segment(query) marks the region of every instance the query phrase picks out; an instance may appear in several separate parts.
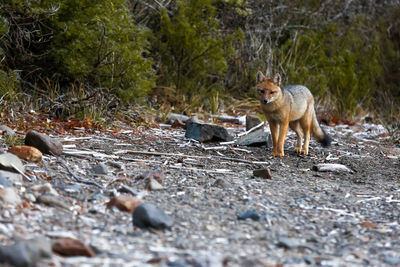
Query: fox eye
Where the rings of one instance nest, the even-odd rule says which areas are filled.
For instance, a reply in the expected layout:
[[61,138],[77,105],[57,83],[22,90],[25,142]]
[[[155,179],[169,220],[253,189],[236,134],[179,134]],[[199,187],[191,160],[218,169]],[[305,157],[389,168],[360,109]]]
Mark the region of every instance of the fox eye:
[[272,91],[271,93],[272,95],[276,93],[276,91]]
[[263,94],[265,93],[265,91],[261,89],[258,89],[258,93]]

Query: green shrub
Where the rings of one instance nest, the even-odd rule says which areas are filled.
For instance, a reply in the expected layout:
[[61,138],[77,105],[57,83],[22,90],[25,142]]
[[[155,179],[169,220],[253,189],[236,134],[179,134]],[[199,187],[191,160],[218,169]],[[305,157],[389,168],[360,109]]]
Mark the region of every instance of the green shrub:
[[160,59],[158,84],[161,85],[175,88],[177,93],[186,97],[189,102],[193,100],[192,96],[197,95],[202,95],[209,99],[213,99],[214,104],[210,104],[211,108],[215,109],[215,101],[223,87],[221,80],[222,75],[227,69],[227,60],[233,53],[232,43],[241,38],[240,31],[235,33],[223,36],[219,30],[219,22],[216,17],[216,9],[212,0],[181,0],[177,2],[177,9],[169,12],[165,8],[161,8],[160,29],[155,31],[156,37],[153,42],[153,51],[157,54]]
[[60,72],[68,75],[71,79],[92,84],[97,87],[108,88],[119,95],[125,102],[147,94],[154,84],[154,75],[151,69],[152,60],[143,56],[146,51],[148,31],[134,25],[133,20],[124,4],[123,0],[104,1],[81,0],[69,0],[60,2],[60,9],[52,20],[53,26],[56,30],[52,52],[53,59]]

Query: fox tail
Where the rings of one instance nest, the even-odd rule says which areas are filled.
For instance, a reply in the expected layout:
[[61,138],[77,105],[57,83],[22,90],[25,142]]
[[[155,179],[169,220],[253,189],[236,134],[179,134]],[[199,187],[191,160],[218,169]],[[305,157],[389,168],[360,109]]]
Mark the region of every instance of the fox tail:
[[315,111],[314,111],[312,123],[312,134],[318,141],[322,146],[327,147],[331,145],[332,138],[321,128],[319,124],[316,116]]

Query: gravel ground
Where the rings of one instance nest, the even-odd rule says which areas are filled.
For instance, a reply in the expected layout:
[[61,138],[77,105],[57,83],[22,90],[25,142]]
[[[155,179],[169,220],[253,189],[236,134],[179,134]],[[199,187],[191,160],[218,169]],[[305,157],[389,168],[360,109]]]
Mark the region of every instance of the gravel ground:
[[[221,149],[218,143],[201,144],[184,139],[184,129],[156,128],[141,131],[125,129],[113,134],[96,133],[82,140],[70,135],[58,136],[64,145],[70,145],[68,151],[79,150],[76,156],[61,156],[69,170],[54,157],[44,157],[42,164],[24,163],[28,173],[37,178],[36,185],[49,181],[69,208],[51,207],[35,202],[30,193],[31,183],[25,182],[16,187],[26,204],[22,207],[4,205],[0,207],[0,244],[11,244],[21,237],[26,238],[37,235],[44,235],[52,239],[65,236],[72,236],[91,246],[98,255],[94,257],[63,257],[53,254],[52,258],[42,260],[39,266],[301,266],[305,265],[330,266],[400,266],[400,147],[388,142],[382,126],[370,124],[325,127],[335,141],[330,148],[322,148],[312,139],[309,156],[298,156],[294,151],[295,135],[290,133],[285,144],[285,156],[281,158],[270,157],[271,149],[266,147],[226,147]],[[121,185],[129,186],[146,202],[151,202],[162,209],[176,221],[170,230],[162,231],[133,229],[132,216],[115,208],[107,209],[105,204],[117,193]],[[163,191],[147,191],[145,183],[134,178],[148,170],[163,170]],[[312,168],[319,163],[336,163],[346,165],[353,172],[319,172]],[[253,169],[270,168],[273,179],[253,177]],[[109,173],[105,175],[94,175],[91,168],[98,163],[106,163]],[[258,215],[257,220],[239,220],[238,215],[247,211]],[[74,181],[71,173],[95,182],[102,187]],[[236,126],[228,129],[235,134],[245,129]],[[133,151],[147,151],[146,155]]]

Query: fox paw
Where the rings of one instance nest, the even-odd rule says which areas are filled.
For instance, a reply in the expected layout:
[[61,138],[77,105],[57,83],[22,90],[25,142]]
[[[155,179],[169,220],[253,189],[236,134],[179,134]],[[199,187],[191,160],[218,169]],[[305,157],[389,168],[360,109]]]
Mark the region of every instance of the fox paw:
[[275,156],[280,157],[284,156],[284,152],[272,152],[272,156]]
[[302,152],[302,148],[300,147],[295,147],[295,150],[297,153],[301,153]]
[[307,155],[308,153],[308,149],[303,149],[302,151],[301,149],[301,154]]

